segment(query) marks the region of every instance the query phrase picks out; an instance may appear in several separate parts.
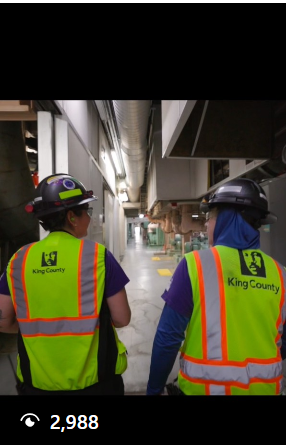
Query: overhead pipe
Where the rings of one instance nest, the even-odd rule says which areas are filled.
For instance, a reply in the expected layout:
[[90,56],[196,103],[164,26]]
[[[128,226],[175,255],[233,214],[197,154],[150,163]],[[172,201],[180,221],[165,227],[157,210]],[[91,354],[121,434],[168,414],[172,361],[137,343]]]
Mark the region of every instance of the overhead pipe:
[[[119,141],[115,127],[113,115],[111,107],[108,101],[99,100],[95,100],[96,106],[104,127],[105,131],[111,147],[115,150],[118,161],[119,167],[121,173],[119,174],[120,178],[125,178],[125,171],[123,163],[122,156],[119,144]],[[116,164],[115,167],[116,169]]]
[[127,193],[130,201],[135,202],[139,201],[140,193],[140,188],[144,182],[144,177],[146,160],[147,144],[147,133],[149,116],[151,108],[152,100],[124,100],[120,101],[114,100],[113,103],[116,119],[121,141],[121,149],[123,161],[126,173]]

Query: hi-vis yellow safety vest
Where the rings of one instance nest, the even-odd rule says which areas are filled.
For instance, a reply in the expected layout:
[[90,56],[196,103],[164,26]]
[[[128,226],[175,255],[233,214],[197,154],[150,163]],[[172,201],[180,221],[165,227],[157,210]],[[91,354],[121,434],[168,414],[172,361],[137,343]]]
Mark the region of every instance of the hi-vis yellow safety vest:
[[[26,245],[17,251],[8,263],[7,278],[26,353],[22,356],[18,354],[17,376],[22,383],[24,365],[27,373],[27,355],[29,363],[30,384],[37,388],[50,391],[83,389],[98,382],[98,358],[100,323],[100,312],[103,299],[105,279],[105,246],[89,240],[80,240],[65,232],[53,232],[39,242]],[[118,352],[116,360],[115,374],[122,374],[127,368],[126,348],[118,339],[116,331],[113,327]]]
[[286,269],[260,250],[239,250],[222,246],[217,246],[210,249],[191,252],[185,255],[192,287],[194,307],[192,315],[186,331],[185,341],[181,349],[180,368],[178,379],[180,389],[187,395],[273,395],[280,394],[282,390],[282,362],[280,353],[281,337],[286,316],[285,290],[286,282]]

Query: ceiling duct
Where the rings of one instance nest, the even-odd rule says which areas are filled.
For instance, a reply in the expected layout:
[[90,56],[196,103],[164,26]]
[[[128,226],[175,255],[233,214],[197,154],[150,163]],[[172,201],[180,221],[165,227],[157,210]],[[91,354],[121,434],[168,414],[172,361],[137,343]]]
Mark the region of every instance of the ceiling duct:
[[152,102],[151,100],[124,100],[120,101],[114,100],[113,104],[117,123],[121,141],[121,148],[123,161],[126,173],[127,191],[130,202],[135,202],[139,201],[140,195],[140,188],[144,182],[144,177],[146,160],[147,144],[147,133],[149,116]]

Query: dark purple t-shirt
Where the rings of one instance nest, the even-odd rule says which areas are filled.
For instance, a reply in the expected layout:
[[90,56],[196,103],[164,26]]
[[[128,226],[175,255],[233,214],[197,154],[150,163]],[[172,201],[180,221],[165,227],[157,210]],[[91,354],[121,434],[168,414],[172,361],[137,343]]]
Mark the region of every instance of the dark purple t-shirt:
[[[110,251],[106,250],[106,255],[105,264],[106,268],[105,285],[105,290],[104,294],[107,298],[114,295],[122,289],[124,288],[126,284],[130,281],[120,265],[116,260],[113,255]],[[6,295],[10,295],[10,291],[8,285],[6,274],[6,269],[2,275],[1,274],[0,281],[0,293]]]
[[187,267],[187,263],[185,258],[183,258],[178,265],[172,277],[171,278],[169,288],[165,289],[164,293],[162,295],[163,300],[165,301],[167,305],[177,312],[185,317],[190,318],[192,313],[193,308],[192,289]]

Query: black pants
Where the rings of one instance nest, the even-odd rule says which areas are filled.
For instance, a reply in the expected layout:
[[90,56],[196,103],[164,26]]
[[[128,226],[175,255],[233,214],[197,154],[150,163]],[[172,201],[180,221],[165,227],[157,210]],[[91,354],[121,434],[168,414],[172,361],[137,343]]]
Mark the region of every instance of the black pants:
[[124,385],[123,380],[121,375],[115,375],[112,379],[94,384],[94,385],[79,390],[63,391],[48,391],[29,386],[22,382],[18,381],[16,387],[18,395],[77,395],[124,395]]

